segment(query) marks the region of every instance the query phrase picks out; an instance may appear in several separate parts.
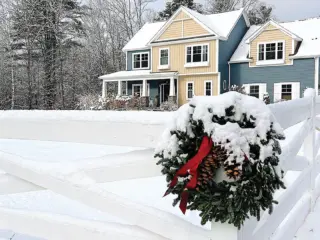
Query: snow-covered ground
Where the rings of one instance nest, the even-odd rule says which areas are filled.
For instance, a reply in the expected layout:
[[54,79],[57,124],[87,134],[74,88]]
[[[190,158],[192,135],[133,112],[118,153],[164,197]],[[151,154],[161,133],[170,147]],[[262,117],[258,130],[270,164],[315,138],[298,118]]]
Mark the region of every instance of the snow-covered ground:
[[[0,139],[0,152],[10,153],[23,158],[23,165],[30,167],[57,177],[73,176],[73,178],[64,178],[64,180],[75,182],[84,180],[82,175],[72,175],[79,170],[86,168],[102,167],[110,165],[110,161],[115,164],[118,160],[118,154],[144,150],[144,148],[73,143],[7,139]],[[95,209],[83,204],[47,190],[33,192],[9,194],[0,196],[0,207],[4,208],[47,213],[57,215],[61,215],[76,219],[87,221],[107,222],[129,224],[123,220]],[[84,181],[94,189],[98,189],[108,191],[142,204],[166,211],[184,219],[194,224],[199,226],[199,218],[196,212],[188,212],[186,216],[182,215],[179,209],[172,207],[172,197],[161,198],[166,189],[166,185],[162,176],[149,178],[125,180],[105,183],[99,183]],[[320,216],[320,202],[319,200],[314,213],[309,215],[305,223],[297,233],[295,239],[304,240],[316,240],[320,239],[320,231],[317,220]],[[0,239],[27,240],[38,240],[38,238],[22,235],[18,233],[14,233],[9,230],[2,230],[0,233]],[[287,140],[282,142],[282,146],[285,147],[295,135],[298,131],[301,124],[291,128],[286,131]],[[209,225],[203,227],[208,230]]]

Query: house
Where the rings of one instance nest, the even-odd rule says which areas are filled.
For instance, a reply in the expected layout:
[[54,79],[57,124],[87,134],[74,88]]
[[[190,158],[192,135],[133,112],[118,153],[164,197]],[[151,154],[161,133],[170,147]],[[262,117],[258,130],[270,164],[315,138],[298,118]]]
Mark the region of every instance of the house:
[[289,100],[298,98],[302,96],[304,90],[308,87],[315,88],[318,94],[319,82],[320,30],[320,19],[307,19],[309,20],[280,23],[272,20],[261,26],[251,26],[235,51],[229,62],[230,69],[230,73],[229,85],[244,85],[247,93],[254,96],[262,98],[265,91],[269,93],[271,101]]
[[103,82],[103,87],[102,96],[106,96],[106,82],[118,82],[118,96],[124,95],[139,96],[142,102],[146,107],[151,102],[160,104],[167,101],[175,102],[179,105],[184,104],[195,95],[204,95],[206,96],[217,95],[228,89],[229,75],[229,67],[228,63],[250,26],[248,19],[243,9],[227,13],[208,15],[204,15],[184,7],[180,7],[167,22],[149,23],[145,24],[142,28],[128,43],[123,49],[126,55],[126,71],[122,71],[102,76],[100,78]]

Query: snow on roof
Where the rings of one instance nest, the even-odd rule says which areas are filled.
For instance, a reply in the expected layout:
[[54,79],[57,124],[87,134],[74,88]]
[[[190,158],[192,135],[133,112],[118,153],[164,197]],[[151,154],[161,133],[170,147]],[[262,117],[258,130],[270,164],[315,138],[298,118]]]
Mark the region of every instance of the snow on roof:
[[[302,58],[318,56],[320,55],[320,18],[314,18],[300,21],[281,23],[278,24],[280,25],[303,39],[301,45],[297,54],[292,57],[297,58]],[[246,40],[255,32],[262,26],[253,25],[255,26],[251,26],[231,58],[230,62],[244,62],[248,61],[247,56],[249,52],[249,44],[246,44]]]
[[155,23],[146,23],[134,36],[126,45],[123,49],[123,51],[135,50],[139,49],[143,49],[148,48],[147,44],[151,39],[161,28],[165,23],[166,22],[157,22]]
[[116,81],[121,80],[131,80],[143,78],[149,79],[163,77],[173,77],[178,73],[176,72],[168,72],[158,73],[154,73],[149,70],[137,70],[135,71],[121,71],[105,75],[99,77],[99,79],[104,80]]
[[238,10],[234,11],[216,14],[207,15],[203,15],[195,11],[188,9],[186,10],[189,12],[201,22],[221,37],[226,38],[228,38],[229,35],[236,23],[243,13],[244,9],[243,8]]
[[281,25],[289,30],[294,33],[300,36],[303,40],[298,52],[298,53],[294,56],[298,58],[300,57],[315,56],[319,56],[320,54],[320,18],[313,18],[307,20],[283,23],[279,24]]

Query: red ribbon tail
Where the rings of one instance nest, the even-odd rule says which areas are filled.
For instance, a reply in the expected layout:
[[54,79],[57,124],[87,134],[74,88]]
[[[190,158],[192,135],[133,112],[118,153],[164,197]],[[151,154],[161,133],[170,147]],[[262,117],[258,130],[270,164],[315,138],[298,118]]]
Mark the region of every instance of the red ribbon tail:
[[163,197],[165,197],[170,194],[170,192],[171,188],[168,188]]
[[183,191],[181,195],[181,198],[179,207],[181,210],[183,214],[185,214],[187,209],[187,206],[189,195],[188,191]]

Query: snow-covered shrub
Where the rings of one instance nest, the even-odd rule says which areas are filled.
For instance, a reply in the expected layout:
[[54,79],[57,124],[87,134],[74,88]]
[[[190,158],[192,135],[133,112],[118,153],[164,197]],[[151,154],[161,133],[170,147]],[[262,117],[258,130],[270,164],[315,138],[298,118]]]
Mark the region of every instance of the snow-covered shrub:
[[304,97],[314,97],[315,93],[315,90],[312,88],[306,88],[304,91]]
[[103,102],[99,96],[93,94],[89,94],[87,95],[83,95],[78,97],[79,101],[78,105],[80,110],[99,110],[103,108]]
[[263,96],[263,100],[265,104],[270,104],[270,97],[268,93],[264,93]]
[[246,93],[245,89],[246,88],[242,85],[243,86],[233,85],[231,86],[229,91],[232,91],[239,92],[239,93],[247,95],[249,93]]
[[160,110],[163,111],[176,111],[178,109],[178,105],[176,103],[168,102],[170,101],[167,101],[163,102],[160,106]]

